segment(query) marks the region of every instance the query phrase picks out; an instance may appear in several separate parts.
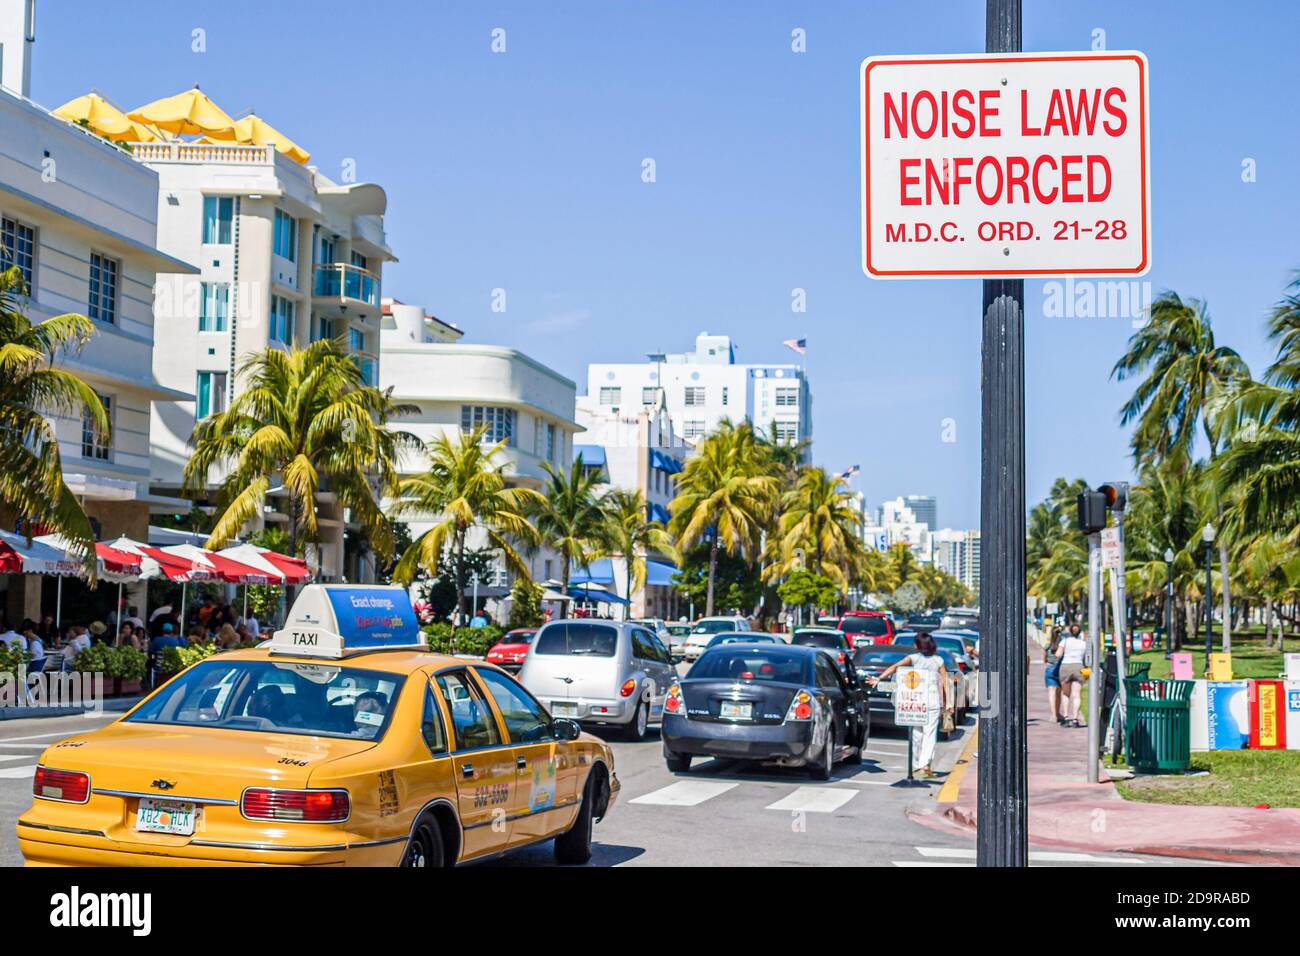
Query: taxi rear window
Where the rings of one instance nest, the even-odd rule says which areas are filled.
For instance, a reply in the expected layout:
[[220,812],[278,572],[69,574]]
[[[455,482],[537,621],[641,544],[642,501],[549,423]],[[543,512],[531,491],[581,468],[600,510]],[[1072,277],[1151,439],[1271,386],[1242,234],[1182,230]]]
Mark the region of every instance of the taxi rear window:
[[380,741],[386,731],[405,676],[323,664],[262,661],[212,661],[198,664],[161,688],[125,720],[133,723],[219,727],[236,730]]

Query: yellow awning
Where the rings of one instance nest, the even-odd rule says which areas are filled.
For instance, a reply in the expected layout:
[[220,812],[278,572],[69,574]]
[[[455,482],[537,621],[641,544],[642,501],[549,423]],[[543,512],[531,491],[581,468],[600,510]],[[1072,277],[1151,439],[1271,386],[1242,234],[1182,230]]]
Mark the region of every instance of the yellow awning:
[[139,123],[151,124],[164,131],[180,135],[205,135],[211,139],[229,142],[237,139],[234,120],[229,116],[196,86],[191,90],[147,104],[128,114],[128,118]]
[[310,160],[310,154],[262,119],[254,114],[250,114],[236,121],[235,125],[238,141],[242,143],[250,143],[263,146],[274,145],[277,151],[304,166]]
[[98,93],[92,92],[68,102],[54,110],[53,114],[72,123],[84,126],[107,139],[117,142],[153,142],[166,139],[166,135],[157,129],[134,121]]

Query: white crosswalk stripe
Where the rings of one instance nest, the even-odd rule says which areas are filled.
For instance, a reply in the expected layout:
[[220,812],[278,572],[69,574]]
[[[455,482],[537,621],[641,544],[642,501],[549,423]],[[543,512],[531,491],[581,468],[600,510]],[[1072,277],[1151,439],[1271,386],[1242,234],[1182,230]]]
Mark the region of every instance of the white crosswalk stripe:
[[31,778],[35,775],[36,765],[31,765],[22,767],[12,768],[0,769],[0,779],[16,779]]
[[796,812],[831,813],[841,808],[861,791],[828,787],[810,787],[800,786],[792,793],[780,800],[767,806],[766,809]]
[[630,800],[631,804],[640,804],[674,806],[695,806],[739,786],[736,782],[681,781]]
[[[1082,864],[1117,865],[1147,865],[1147,860],[1121,855],[1101,855],[1077,852],[1038,850],[1029,851],[1029,866],[1038,866],[1057,864],[1078,865]],[[926,859],[916,860],[891,861],[893,866],[902,868],[942,866],[947,867],[974,867],[977,854],[974,848],[963,848],[918,846],[914,850]]]
[[0,762],[11,762],[21,760],[31,760],[31,754],[23,754],[21,755],[0,755]]

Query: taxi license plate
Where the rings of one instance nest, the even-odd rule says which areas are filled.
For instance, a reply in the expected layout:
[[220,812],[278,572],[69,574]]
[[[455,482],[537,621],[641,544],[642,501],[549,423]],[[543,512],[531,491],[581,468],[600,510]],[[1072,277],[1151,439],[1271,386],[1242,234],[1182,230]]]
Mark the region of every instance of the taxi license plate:
[[194,804],[174,801],[141,798],[137,812],[136,831],[183,835],[193,835],[195,828],[196,809]]
[[554,716],[569,717],[576,716],[578,712],[578,705],[574,702],[561,702],[557,701],[552,703],[552,711]]
[[727,702],[720,702],[720,710],[719,717],[726,719],[750,719],[752,715],[752,703],[747,703]]

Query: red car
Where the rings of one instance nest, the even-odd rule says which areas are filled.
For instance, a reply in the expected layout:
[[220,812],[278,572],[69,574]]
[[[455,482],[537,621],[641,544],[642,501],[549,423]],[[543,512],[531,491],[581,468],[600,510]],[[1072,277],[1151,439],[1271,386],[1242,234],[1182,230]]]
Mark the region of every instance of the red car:
[[521,667],[538,629],[534,628],[520,628],[508,632],[495,644],[490,648],[486,656],[487,662],[497,665],[508,671],[518,671]]
[[845,612],[838,621],[837,629],[844,632],[853,643],[855,647],[876,644],[886,645],[892,643],[896,632],[891,618],[883,612],[854,610]]

